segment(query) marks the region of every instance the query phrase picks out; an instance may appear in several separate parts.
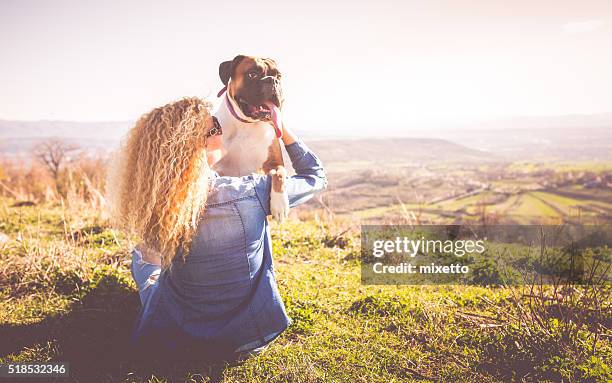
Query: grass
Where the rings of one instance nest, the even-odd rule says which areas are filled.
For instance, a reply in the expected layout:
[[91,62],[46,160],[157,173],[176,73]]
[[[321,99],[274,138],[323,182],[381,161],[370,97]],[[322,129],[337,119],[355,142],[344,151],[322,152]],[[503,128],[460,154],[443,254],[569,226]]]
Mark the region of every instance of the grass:
[[542,218],[549,219],[561,218],[563,216],[548,204],[540,199],[536,198],[532,193],[524,193],[521,197],[517,207],[513,214],[524,217],[534,219]]
[[508,169],[512,171],[523,172],[536,172],[536,171],[552,169],[558,172],[565,172],[572,171],[576,172],[581,171],[585,171],[596,172],[609,170],[612,165],[609,161],[582,161],[560,162],[549,163],[551,162],[535,163],[527,161],[523,162],[515,162],[509,165]]
[[128,240],[109,229],[99,215],[81,207],[47,204],[29,207],[11,207],[14,201],[0,199],[0,230],[10,238],[0,248],[0,364],[12,361],[70,361],[71,380],[83,382],[171,382],[175,381],[204,382],[498,382],[515,380],[605,382],[612,378],[609,363],[612,356],[609,321],[597,324],[606,336],[594,336],[594,331],[582,329],[579,333],[586,342],[567,343],[562,331],[536,332],[539,327],[529,322],[518,325],[510,314],[516,312],[517,304],[510,289],[471,286],[365,286],[360,283],[359,262],[359,238],[353,229],[337,237],[349,224],[340,222],[294,221],[272,228],[276,272],[280,289],[293,325],[263,353],[241,362],[225,363],[188,362],[169,365],[157,360],[153,366],[134,361],[128,351],[127,341],[139,308],[137,291],[129,273]]
[[[448,222],[458,218],[480,217],[482,205],[486,205],[486,211],[505,218],[507,222],[524,223],[559,223],[566,219],[575,218],[579,213],[582,219],[589,218],[591,222],[607,219],[612,211],[612,206],[609,202],[593,199],[578,199],[546,191],[523,192],[512,194],[501,194],[488,191],[460,198],[446,200],[435,204],[417,204],[405,203],[403,208],[413,212],[421,212],[422,222]],[[372,219],[385,216],[402,216],[403,209],[399,203],[390,205],[358,210],[352,214],[361,219]]]
[[538,198],[548,203],[568,215],[577,208],[590,208],[602,214],[608,214],[612,213],[612,204],[603,201],[591,200],[582,200],[565,196],[564,196],[549,192],[533,192],[532,194]]

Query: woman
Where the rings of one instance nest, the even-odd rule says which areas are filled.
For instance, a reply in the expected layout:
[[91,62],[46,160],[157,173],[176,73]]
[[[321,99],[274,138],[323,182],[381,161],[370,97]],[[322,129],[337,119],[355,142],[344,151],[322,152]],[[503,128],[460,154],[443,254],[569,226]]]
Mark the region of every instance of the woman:
[[[122,154],[117,159],[112,181],[115,212],[121,224],[142,237],[148,251],[133,250],[132,255],[132,274],[139,289],[142,307],[134,335],[134,341],[154,347],[156,351],[175,353],[194,349],[224,358],[257,351],[275,339],[290,323],[277,288],[274,274],[268,221],[271,180],[269,175],[253,175],[242,177],[221,177],[210,169],[210,163],[218,159],[212,152],[219,139],[206,133],[212,128],[209,104],[197,98],[189,98],[156,109],[141,118],[130,133]],[[287,178],[286,186],[291,206],[300,205],[326,187],[327,182],[321,162],[289,129],[283,128],[283,141],[297,175]],[[160,254],[156,261],[152,253]]]

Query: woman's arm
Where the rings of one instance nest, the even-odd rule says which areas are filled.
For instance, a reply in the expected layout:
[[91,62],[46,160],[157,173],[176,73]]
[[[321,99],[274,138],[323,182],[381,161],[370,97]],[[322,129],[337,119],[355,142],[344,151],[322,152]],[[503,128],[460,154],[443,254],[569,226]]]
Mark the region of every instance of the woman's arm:
[[285,146],[290,145],[297,141],[298,139],[294,132],[287,128],[286,127],[284,123],[283,122],[282,135],[282,140],[285,145]]
[[[291,130],[283,126],[283,137],[282,139],[296,174],[286,179],[285,187],[288,195],[290,207],[294,207],[307,201],[315,195],[316,193],[325,189],[327,185],[327,180],[322,162]],[[270,176],[263,176],[257,183],[256,191],[262,205],[268,216],[270,213],[270,195],[271,181]]]
[[295,172],[295,175],[287,179],[286,186],[290,207],[294,207],[307,201],[318,192],[324,190],[327,186],[327,180],[323,165],[319,158],[302,142],[297,137],[290,129],[283,127],[283,141]]

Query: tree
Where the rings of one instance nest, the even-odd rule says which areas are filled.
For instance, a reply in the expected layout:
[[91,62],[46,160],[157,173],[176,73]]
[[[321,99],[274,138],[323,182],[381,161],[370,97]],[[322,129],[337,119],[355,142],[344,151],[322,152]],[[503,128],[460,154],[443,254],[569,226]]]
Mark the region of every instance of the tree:
[[33,154],[36,159],[47,168],[53,178],[57,192],[59,193],[59,182],[60,172],[62,168],[70,159],[69,153],[78,150],[78,146],[69,144],[59,139],[50,139],[35,146],[33,150]]

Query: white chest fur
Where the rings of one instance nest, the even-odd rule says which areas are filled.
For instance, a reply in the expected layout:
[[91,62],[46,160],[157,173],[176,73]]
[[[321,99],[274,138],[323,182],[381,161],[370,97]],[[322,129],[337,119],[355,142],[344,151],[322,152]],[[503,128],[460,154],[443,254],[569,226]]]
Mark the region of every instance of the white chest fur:
[[215,114],[222,128],[222,139],[226,154],[214,167],[219,174],[225,176],[242,176],[257,172],[268,158],[269,154],[269,148],[275,137],[275,132],[273,127],[270,123],[258,121],[251,123],[245,123],[238,120],[233,116],[227,107],[224,101]]

